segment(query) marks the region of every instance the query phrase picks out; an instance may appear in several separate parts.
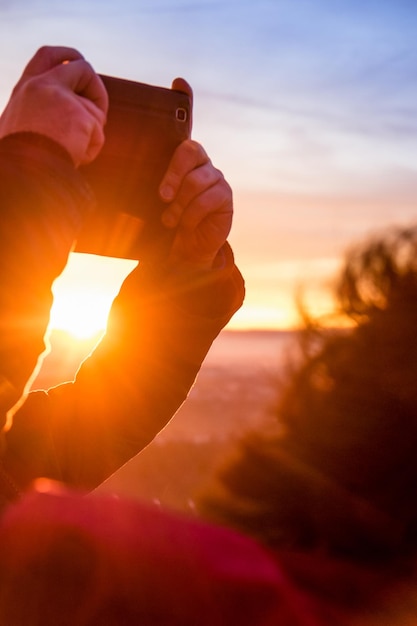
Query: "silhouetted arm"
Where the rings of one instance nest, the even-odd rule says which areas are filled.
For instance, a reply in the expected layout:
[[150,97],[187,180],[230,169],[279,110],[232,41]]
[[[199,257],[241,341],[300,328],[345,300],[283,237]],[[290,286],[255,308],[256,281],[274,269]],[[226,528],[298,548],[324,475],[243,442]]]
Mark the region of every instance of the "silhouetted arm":
[[1,427],[6,419],[6,413],[20,398],[41,354],[45,350],[44,336],[49,319],[49,313],[52,302],[51,284],[64,268],[83,214],[90,200],[89,192],[78,175],[68,154],[56,143],[40,135],[29,133],[18,133],[0,140],[0,395]]
[[102,81],[78,51],[67,47],[42,47],[35,54],[24,69],[0,118],[0,429],[5,424],[6,415],[20,398],[44,347],[43,338],[49,318],[49,310],[52,302],[51,285],[65,265],[82,217],[91,198],[84,183],[75,170],[75,165],[89,162],[98,154],[104,141],[103,128],[107,112],[108,98]]
[[222,173],[215,168],[202,146],[191,140],[185,140],[175,151],[160,186],[160,196],[167,206],[161,217],[166,228],[173,229],[172,246],[163,262],[144,261],[125,281],[113,305],[106,335],[91,357],[82,364],[75,381],[46,392],[33,393],[16,416],[7,440],[5,467],[18,484],[24,487],[33,479],[42,476],[59,479],[76,486],[95,487],[150,442],[172,417],[187,395],[213,340],[242,303],[244,290],[242,277],[235,266],[232,252],[226,241],[231,228],[233,211],[232,192]]
[[39,475],[64,481],[75,486],[93,488],[146,446],[170,420],[186,397],[214,339],[242,303],[244,289],[241,275],[235,266],[230,248],[226,244],[219,254],[219,267],[187,284],[177,276],[160,274],[140,265],[126,280],[112,307],[107,333],[92,355],[84,361],[77,374],[75,382],[58,386],[49,391],[32,393],[18,414],[8,440],[7,464],[12,476],[23,486]]

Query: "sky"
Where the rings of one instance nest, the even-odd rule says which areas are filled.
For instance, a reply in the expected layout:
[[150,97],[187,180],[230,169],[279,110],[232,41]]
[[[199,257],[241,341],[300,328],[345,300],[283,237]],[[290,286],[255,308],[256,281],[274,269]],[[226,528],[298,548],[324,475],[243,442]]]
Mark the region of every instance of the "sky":
[[[415,220],[417,192],[417,4],[412,0],[115,0],[73,0],[68,4],[49,0],[0,0],[0,104],[2,108],[25,63],[42,44],[76,46],[99,72],[168,87],[175,76],[184,76],[195,90],[193,138],[203,144],[216,167],[220,168],[233,188],[235,205],[234,225],[230,238],[238,264],[246,280],[246,303],[230,323],[231,328],[286,328],[295,322],[294,293],[301,287],[318,313],[330,305],[322,285],[330,285],[347,247],[374,231]],[[68,286],[78,281],[78,292],[104,294],[106,285],[115,289],[132,265],[98,260],[87,270],[86,259],[74,254],[57,290],[70,293]]]

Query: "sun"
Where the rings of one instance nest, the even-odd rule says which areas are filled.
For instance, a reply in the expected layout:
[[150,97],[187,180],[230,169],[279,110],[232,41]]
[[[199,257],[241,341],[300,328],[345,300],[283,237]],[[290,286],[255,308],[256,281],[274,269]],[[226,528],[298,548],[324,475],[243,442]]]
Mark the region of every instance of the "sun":
[[94,335],[104,330],[106,326],[108,313],[111,305],[111,301],[105,294],[90,290],[72,289],[58,294],[55,298],[53,306],[51,310],[50,325],[50,329],[58,329],[66,331],[78,339],[85,339]]
[[94,336],[105,329],[108,315],[112,302],[127,274],[136,266],[138,262],[77,253],[71,254],[66,268],[63,273],[55,282],[53,286],[54,301],[51,310],[49,330],[57,329],[64,330],[78,339],[84,339]]

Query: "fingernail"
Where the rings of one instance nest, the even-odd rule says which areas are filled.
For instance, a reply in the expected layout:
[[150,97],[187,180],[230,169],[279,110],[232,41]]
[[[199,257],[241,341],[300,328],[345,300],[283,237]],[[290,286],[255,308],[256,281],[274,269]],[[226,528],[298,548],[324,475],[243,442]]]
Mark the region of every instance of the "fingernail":
[[174,195],[174,189],[169,185],[163,185],[160,189],[160,194],[163,200],[167,201],[171,201],[173,199]]

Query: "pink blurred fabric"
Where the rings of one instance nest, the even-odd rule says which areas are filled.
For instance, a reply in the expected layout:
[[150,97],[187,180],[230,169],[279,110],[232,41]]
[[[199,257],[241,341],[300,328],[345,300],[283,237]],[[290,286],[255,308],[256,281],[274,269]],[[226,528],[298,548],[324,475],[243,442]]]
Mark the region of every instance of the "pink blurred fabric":
[[101,495],[87,496],[76,493],[46,493],[32,492],[7,510],[0,526],[0,621],[9,625],[95,625],[164,624],[169,625],[310,626],[316,625],[306,598],[290,583],[271,557],[254,541],[231,530],[209,524],[148,504]]

